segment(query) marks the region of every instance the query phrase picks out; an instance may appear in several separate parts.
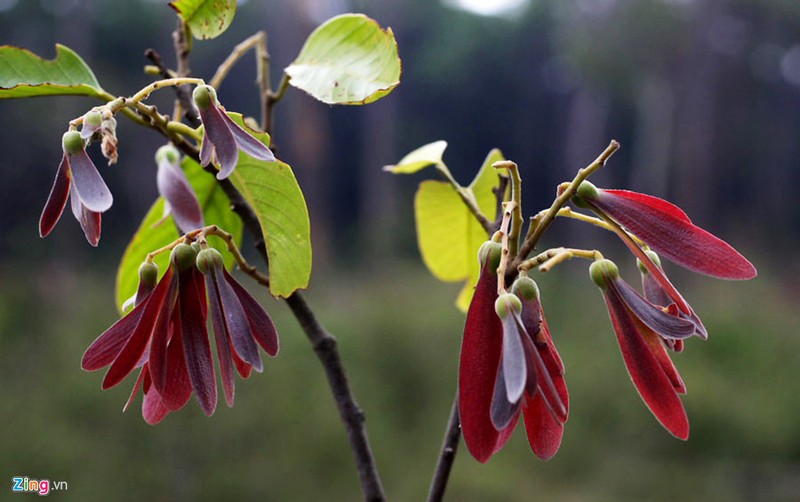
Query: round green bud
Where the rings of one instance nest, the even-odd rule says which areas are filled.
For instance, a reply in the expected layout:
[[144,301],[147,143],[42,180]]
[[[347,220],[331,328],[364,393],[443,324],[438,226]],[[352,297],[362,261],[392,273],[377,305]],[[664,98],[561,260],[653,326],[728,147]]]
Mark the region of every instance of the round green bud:
[[486,263],[487,259],[490,260],[489,265],[491,270],[496,270],[500,263],[502,252],[502,244],[492,241],[485,241],[479,249],[478,257],[480,265],[482,266]]
[[208,109],[216,100],[216,93],[212,86],[204,85],[198,85],[193,92],[193,99],[198,108],[202,110]]
[[101,112],[96,110],[92,110],[84,115],[84,126],[92,127],[93,128],[97,128],[101,126],[103,118]]
[[[650,259],[658,268],[662,268],[660,258],[655,252],[650,250],[646,250],[645,253]],[[642,274],[647,274],[649,272],[643,263],[637,257],[637,265],[639,269]]]
[[177,164],[180,159],[180,153],[174,146],[170,145],[164,145],[158,149],[155,155],[155,159],[157,164],[159,164],[164,161],[168,162],[170,164]]
[[195,241],[190,244],[195,253],[201,253],[199,252],[203,249],[199,243]]
[[75,154],[79,153],[84,150],[85,146],[85,142],[81,137],[80,132],[72,130],[74,131],[67,131],[62,137],[62,145],[65,151],[69,154]]
[[501,319],[505,319],[508,315],[510,310],[518,314],[522,312],[522,304],[519,298],[515,295],[511,293],[505,293],[498,297],[495,303],[495,310],[497,314]]
[[203,274],[207,273],[218,265],[222,266],[223,258],[220,252],[214,248],[207,248],[202,250],[197,254],[196,263],[197,268]]
[[538,300],[540,294],[538,286],[534,280],[527,276],[519,276],[514,282],[511,288],[511,292],[524,300],[529,301]]
[[156,285],[159,271],[158,267],[155,263],[146,261],[141,264],[138,271],[140,282],[146,285],[152,290]]
[[600,195],[595,185],[588,181],[584,181],[577,187],[576,194],[572,199],[573,203],[578,207],[589,208],[587,200],[595,199]]
[[171,256],[171,260],[175,265],[180,273],[188,269],[195,264],[196,252],[190,245],[183,243],[179,243],[172,251]]
[[607,287],[608,281],[617,279],[619,276],[619,271],[617,266],[610,260],[606,259],[602,259],[591,263],[589,270],[590,276],[597,286],[604,290]]

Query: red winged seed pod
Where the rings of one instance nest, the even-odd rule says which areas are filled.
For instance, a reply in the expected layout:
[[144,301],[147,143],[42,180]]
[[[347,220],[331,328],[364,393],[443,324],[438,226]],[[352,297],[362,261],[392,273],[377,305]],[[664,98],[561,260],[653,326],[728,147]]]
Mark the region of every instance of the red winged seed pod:
[[499,243],[488,242],[482,246],[480,252],[481,271],[467,315],[460,357],[459,382],[459,407],[461,426],[467,448],[478,461],[485,463],[491,456],[502,448],[512,433],[517,418],[513,418],[511,423],[504,431],[498,431],[492,424],[490,412],[502,347],[503,326],[495,311],[495,301],[497,297],[497,277],[496,270],[500,260],[501,250]]
[[202,85],[195,88],[193,92],[193,98],[198,109],[204,127],[200,157],[201,165],[206,166],[213,162],[219,163],[220,170],[216,178],[224,179],[231,175],[238,162],[238,149],[257,159],[271,162],[276,160],[271,150],[232,120],[218,102],[216,92],[213,88],[207,85]]
[[[521,318],[526,331],[538,356],[536,362],[542,361],[544,365],[537,368],[538,373],[546,376],[539,381],[542,390],[526,395],[527,403],[523,410],[523,417],[529,442],[534,453],[543,460],[549,460],[559,449],[568,412],[569,397],[564,377],[564,366],[554,344],[542,309],[538,287],[534,281],[526,276],[520,276],[512,286],[512,293],[516,294],[522,304]],[[557,396],[553,395],[547,379],[553,383]],[[559,399],[563,405],[563,410],[556,405]]]
[[620,278],[618,269],[612,261],[604,259],[593,262],[590,268],[590,276],[602,291],[624,360],[630,376],[638,392],[649,408],[662,425],[675,436],[685,440],[689,434],[689,425],[685,410],[678,394],[686,392],[685,385],[669,357],[661,338],[681,340],[695,333],[695,326],[693,322],[668,313],[648,302]]
[[[563,379],[563,366],[544,323],[535,283],[527,277],[514,285],[523,300],[515,294],[497,295],[497,280],[495,272],[500,255],[500,247],[495,243],[487,243],[481,248],[482,266],[481,274],[467,317],[461,355],[459,378],[459,407],[465,442],[471,454],[480,462],[485,462],[504,446],[517,424],[520,412],[524,415],[529,442],[535,454],[545,460],[551,458],[559,448],[567,411],[568,396]],[[531,336],[528,327],[535,333]]]
[[170,145],[166,145],[159,148],[155,156],[157,164],[157,185],[159,193],[165,198],[164,213],[165,217],[172,214],[175,223],[181,232],[185,233],[204,226],[204,219],[202,209],[185,173],[180,166],[180,154],[176,148]]
[[[656,197],[626,190],[610,190],[597,188],[588,181],[583,181],[579,187],[575,199],[578,205],[587,206],[597,213],[610,218],[625,228],[662,256],[690,270],[723,279],[742,280],[751,279],[757,275],[756,269],[750,262],[727,243],[692,223],[688,216],[678,207],[666,201]],[[645,262],[652,274],[656,273],[649,265]]]
[[246,369],[247,375],[252,368],[259,372],[263,371],[263,364],[260,357],[257,344],[270,356],[275,356],[279,349],[277,332],[270,317],[243,287],[230,276],[224,268],[222,255],[215,249],[208,248],[198,252],[197,265],[204,277],[211,309],[212,324],[214,328],[220,371],[227,404],[232,407],[234,399],[234,385],[233,366]]
[[214,413],[217,401],[216,381],[206,323],[208,311],[205,285],[208,284],[224,391],[229,405],[233,404],[233,381],[231,360],[242,378],[247,378],[253,368],[261,372],[262,364],[257,352],[252,350],[256,341],[270,356],[278,352],[278,341],[274,326],[263,308],[222,267],[221,257],[205,254],[196,267],[197,254],[191,245],[179,244],[172,252],[169,268],[156,285],[157,269],[151,264],[140,267],[140,286],[134,309],[100,335],[87,350],[82,361],[83,370],[91,371],[109,367],[102,386],[105,390],[116,385],[137,368],[142,368],[126,407],[131,403],[141,386],[144,392],[143,415],[148,424],[158,423],[169,413],[184,407],[193,393],[207,417]]
[[79,131],[69,131],[63,135],[62,142],[63,155],[51,190],[40,218],[39,227],[41,237],[47,237],[61,217],[69,197],[73,214],[79,222],[88,242],[93,246],[98,246],[101,233],[101,213],[109,209],[113,202],[113,197],[97,169],[87,154],[85,148],[85,143]]

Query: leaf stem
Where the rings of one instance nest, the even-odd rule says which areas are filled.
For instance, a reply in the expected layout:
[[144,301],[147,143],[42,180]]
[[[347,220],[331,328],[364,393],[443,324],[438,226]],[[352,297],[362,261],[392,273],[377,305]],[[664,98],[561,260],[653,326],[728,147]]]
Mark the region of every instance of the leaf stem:
[[[616,230],[604,220],[573,211],[570,207],[567,206],[559,210],[557,217],[565,217],[588,223],[603,229],[616,233]],[[629,234],[631,238],[641,246],[646,248],[646,244],[637,237]]]
[[456,192],[468,209],[482,226],[489,236],[495,232],[495,226],[483,213],[479,207],[473,193],[459,184],[452,175],[445,163],[440,161],[435,166],[437,170],[441,173]]
[[526,273],[530,270],[538,266],[538,270],[543,273],[547,272],[555,266],[573,258],[579,258],[596,261],[603,258],[602,252],[595,250],[589,250],[559,247],[546,250],[532,258],[523,261],[518,267],[520,273]]

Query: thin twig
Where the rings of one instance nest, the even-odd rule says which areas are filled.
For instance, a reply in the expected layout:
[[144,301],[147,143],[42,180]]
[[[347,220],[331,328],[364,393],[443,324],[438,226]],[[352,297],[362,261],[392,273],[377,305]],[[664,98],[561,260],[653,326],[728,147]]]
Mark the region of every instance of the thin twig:
[[[193,106],[191,96],[186,86],[175,86],[174,91],[179,102],[180,106],[176,106],[176,113],[175,120],[180,120],[181,111],[189,123],[194,127],[198,127],[201,123],[199,115],[195,107]],[[180,76],[177,72],[169,69],[166,65],[158,52],[151,48],[145,50],[145,56],[152,61],[158,70],[158,74],[165,79],[174,78]]]
[[[192,36],[189,28],[180,17],[177,21],[177,26],[173,34],[173,43],[176,55],[177,67],[175,73],[180,77],[187,77],[191,76],[191,72],[189,64],[189,58],[192,48]],[[174,114],[176,120],[180,120],[184,115],[190,123],[196,127],[200,125],[200,121],[199,116],[189,96],[189,88],[185,85],[182,89],[182,94],[178,94],[178,100],[175,107]]]
[[501,235],[502,250],[500,262],[497,271],[498,281],[497,294],[501,295],[506,293],[506,272],[508,264],[510,252],[509,247],[509,234],[513,212],[514,212],[517,206],[516,202],[512,200],[503,204],[504,209],[503,218],[499,231]]
[[444,437],[442,446],[434,475],[428,495],[427,502],[439,502],[443,499],[453,464],[455,460],[461,434],[459,410],[458,391],[456,393]]
[[228,56],[218,68],[209,83],[213,87],[218,89],[233,67],[248,51],[256,47],[265,40],[266,36],[265,32],[260,31],[236,45]]
[[612,140],[606,149],[591,164],[584,168],[580,169],[574,179],[561,191],[548,210],[543,216],[532,233],[527,237],[521,247],[517,256],[509,269],[509,273],[516,273],[516,269],[522,261],[526,259],[528,254],[532,251],[539,239],[556,217],[559,211],[571,198],[575,193],[580,183],[596,170],[604,166],[607,160],[621,147],[617,141]]

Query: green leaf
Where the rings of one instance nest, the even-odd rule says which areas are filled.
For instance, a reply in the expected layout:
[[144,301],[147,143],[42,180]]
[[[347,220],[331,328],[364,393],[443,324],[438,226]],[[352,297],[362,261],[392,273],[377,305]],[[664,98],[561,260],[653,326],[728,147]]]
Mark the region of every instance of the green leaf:
[[[418,244],[424,262],[435,278],[446,282],[467,281],[457,300],[457,306],[466,312],[479,274],[477,252],[481,244],[487,240],[489,236],[463,202],[452,186],[445,182],[428,180],[421,183],[415,197],[415,209]],[[499,185],[499,175],[492,167],[493,162],[503,159],[502,153],[496,149],[490,152],[472,183],[466,189],[475,199],[479,208],[492,221],[496,215],[496,200],[492,190]]]
[[385,166],[382,170],[396,174],[410,174],[415,173],[424,168],[431,165],[441,165],[443,154],[447,146],[447,141],[440,140],[435,142],[425,145],[411,152],[404,157],[395,165]]
[[[121,313],[124,302],[135,294],[138,287],[138,269],[148,253],[168,245],[180,237],[171,215],[159,224],[163,217],[164,205],[164,197],[159,197],[151,207],[124,253],[117,272],[116,295],[116,305]],[[206,225],[215,224],[233,235],[238,246],[241,242],[242,234],[242,224],[238,216],[229,209],[229,200],[217,183],[215,177],[206,172],[192,159],[185,157],[181,163],[203,209],[204,217]],[[226,266],[232,267],[234,259],[221,239],[211,236],[208,243],[218,249],[225,258]],[[169,253],[165,252],[156,257],[155,262],[162,274],[168,265]]]
[[169,4],[178,14],[181,19],[190,27],[194,37],[198,39],[212,39],[223,33],[232,22],[236,12],[236,0],[177,0]]
[[366,104],[377,100],[387,95],[400,83],[401,63],[397,50],[397,46],[391,27],[384,31],[375,21],[361,14],[344,14],[331,19],[321,25],[310,34],[297,59],[284,70],[291,77],[290,84],[306,92],[316,99],[328,104]]
[[45,60],[25,49],[11,46],[0,46],[0,99],[55,95],[78,95],[97,96],[104,93],[94,74],[85,62],[74,52],[65,46],[56,43],[56,58],[51,60]]
[[[230,178],[234,185],[252,207],[258,218],[265,241],[269,261],[270,293],[275,296],[288,297],[297,289],[307,288],[310,278],[312,263],[312,253],[309,216],[304,197],[290,166],[280,161],[268,162],[255,159],[240,151],[238,164]],[[244,123],[240,114],[228,113],[231,118],[264,144],[269,145],[270,139],[268,134],[251,130]]]

